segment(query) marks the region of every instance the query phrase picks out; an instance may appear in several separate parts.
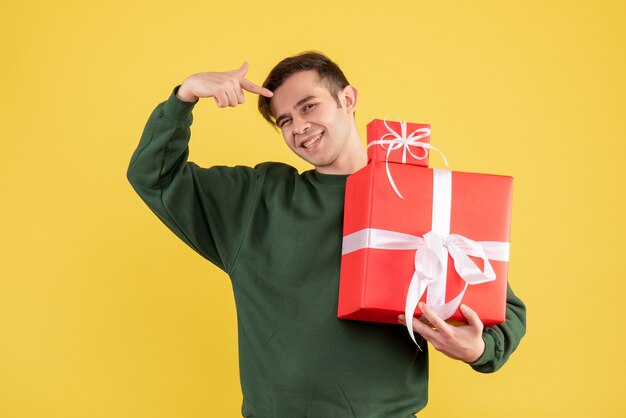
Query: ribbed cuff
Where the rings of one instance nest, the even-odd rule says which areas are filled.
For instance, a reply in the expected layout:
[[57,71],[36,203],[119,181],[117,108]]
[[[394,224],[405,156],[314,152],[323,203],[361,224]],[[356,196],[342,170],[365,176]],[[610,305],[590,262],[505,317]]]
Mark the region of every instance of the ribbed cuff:
[[177,85],[173,90],[170,96],[163,106],[163,117],[170,122],[177,126],[183,125],[191,123],[191,119],[192,111],[195,105],[199,100],[192,102],[186,102],[179,99],[176,94],[181,85]]
[[481,356],[475,361],[471,363],[467,363],[473,368],[479,368],[483,366],[492,361],[495,355],[495,342],[493,336],[487,333],[483,333],[483,340],[485,344],[485,348]]

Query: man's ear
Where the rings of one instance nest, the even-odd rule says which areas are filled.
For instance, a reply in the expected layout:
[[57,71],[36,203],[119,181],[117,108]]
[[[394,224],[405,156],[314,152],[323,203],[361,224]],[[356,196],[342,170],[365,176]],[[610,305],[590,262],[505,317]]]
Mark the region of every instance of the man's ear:
[[355,87],[348,85],[343,90],[341,93],[342,97],[342,101],[346,109],[350,113],[354,113],[356,108],[357,101],[357,97],[358,93]]

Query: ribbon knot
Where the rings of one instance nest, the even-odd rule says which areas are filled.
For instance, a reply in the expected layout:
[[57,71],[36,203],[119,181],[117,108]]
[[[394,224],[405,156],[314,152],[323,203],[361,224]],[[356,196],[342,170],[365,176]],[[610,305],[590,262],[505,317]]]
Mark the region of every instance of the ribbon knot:
[[447,256],[447,251],[444,244],[444,238],[438,235],[435,232],[431,231],[423,235],[423,240],[421,245],[417,249],[415,256],[415,272],[421,279],[431,281],[441,277],[444,267],[442,260],[443,256]]

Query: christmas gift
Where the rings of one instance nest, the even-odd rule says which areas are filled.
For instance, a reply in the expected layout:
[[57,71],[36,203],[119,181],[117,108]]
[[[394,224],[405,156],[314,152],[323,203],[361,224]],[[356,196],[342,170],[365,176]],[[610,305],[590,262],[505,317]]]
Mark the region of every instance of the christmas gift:
[[[379,322],[396,323],[399,313],[408,317],[422,315],[416,305],[421,300],[450,323],[466,323],[459,307],[462,302],[474,309],[486,327],[505,320],[512,184],[512,177],[451,171],[372,159],[367,166],[349,177],[346,186],[344,217],[344,232],[340,278],[338,318]],[[406,143],[406,137],[395,140]]]

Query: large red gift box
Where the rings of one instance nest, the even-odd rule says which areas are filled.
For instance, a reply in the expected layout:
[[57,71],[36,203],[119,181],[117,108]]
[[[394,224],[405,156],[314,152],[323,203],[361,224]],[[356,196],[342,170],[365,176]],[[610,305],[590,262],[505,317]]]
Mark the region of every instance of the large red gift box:
[[[368,161],[385,161],[410,164],[428,167],[429,161],[429,154],[425,148],[420,148],[418,144],[429,144],[430,140],[430,124],[407,123],[374,119],[367,126],[368,150]],[[405,146],[397,139],[406,138],[404,142],[410,146]]]
[[[346,186],[344,217],[344,236],[340,278],[338,318],[398,324],[397,316],[407,311],[407,294],[411,285],[413,299],[416,295],[452,323],[467,322],[459,309],[460,301],[475,310],[486,327],[505,320],[512,187],[513,177],[441,170],[381,161],[371,161],[368,165],[348,178]],[[389,174],[404,198],[399,197],[391,186]],[[416,298],[409,311],[419,317],[421,312],[413,307],[418,303]],[[434,260],[440,260],[439,271],[433,260],[434,254],[439,254]],[[463,273],[464,279],[457,271],[456,262]]]

